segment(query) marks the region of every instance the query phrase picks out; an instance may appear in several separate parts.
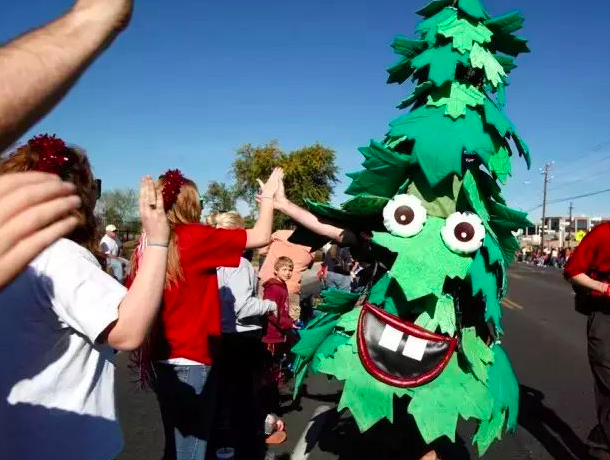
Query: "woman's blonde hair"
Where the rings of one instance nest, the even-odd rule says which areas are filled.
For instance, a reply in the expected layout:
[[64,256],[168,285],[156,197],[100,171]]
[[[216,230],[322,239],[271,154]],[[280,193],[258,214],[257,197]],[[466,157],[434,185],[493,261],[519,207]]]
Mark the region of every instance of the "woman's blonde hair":
[[[168,258],[166,278],[166,288],[184,279],[184,274],[181,266],[178,239],[175,230],[177,226],[184,224],[199,223],[202,211],[199,192],[195,183],[189,179],[185,179],[174,204],[167,212],[167,216],[170,228],[170,242],[168,254]],[[157,190],[159,194],[162,191],[165,184],[165,180],[162,175],[157,182]]]
[[241,217],[239,213],[235,211],[229,211],[227,212],[220,212],[214,213],[210,215],[206,218],[208,225],[224,229],[245,229],[245,220]]

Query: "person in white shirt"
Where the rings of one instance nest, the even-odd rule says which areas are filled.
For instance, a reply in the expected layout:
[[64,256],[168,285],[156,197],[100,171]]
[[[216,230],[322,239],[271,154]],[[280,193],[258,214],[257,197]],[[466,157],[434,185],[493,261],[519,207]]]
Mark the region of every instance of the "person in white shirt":
[[112,224],[108,224],[105,229],[106,233],[100,242],[100,248],[107,258],[107,263],[111,270],[111,272],[115,279],[122,283],[124,281],[126,270],[127,260],[119,257],[121,245],[117,235],[117,227]]
[[111,224],[107,225],[105,229],[106,233],[100,242],[100,245],[103,253],[110,257],[119,257],[119,245],[117,241],[117,228],[115,225]]
[[72,213],[78,224],[72,233],[48,247],[18,276],[0,292],[0,359],[3,369],[0,375],[0,459],[40,460],[111,460],[117,457],[122,448],[123,440],[115,408],[114,379],[114,351],[133,351],[143,342],[159,310],[165,278],[169,232],[161,193],[156,193],[152,179],[147,176],[142,180],[140,194],[140,215],[148,240],[138,273],[129,291],[104,272],[93,254],[98,248],[94,211],[97,195],[97,187],[87,159],[83,152],[71,147],[55,137],[38,136],[0,161],[0,174],[31,169],[46,171],[74,184],[83,205]]

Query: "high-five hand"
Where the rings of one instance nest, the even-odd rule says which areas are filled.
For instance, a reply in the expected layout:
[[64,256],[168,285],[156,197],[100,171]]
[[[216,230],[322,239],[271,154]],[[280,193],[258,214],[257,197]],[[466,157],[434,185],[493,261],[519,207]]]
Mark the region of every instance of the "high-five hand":
[[142,178],[140,185],[140,198],[139,203],[140,215],[144,232],[149,243],[160,244],[167,244],[169,240],[170,231],[167,217],[165,212],[162,193],[157,193],[152,179],[149,175]]
[[0,176],[0,233],[4,236],[0,241],[0,288],[9,282],[35,257],[43,250],[59,238],[69,233],[76,227],[78,220],[68,214],[80,206],[81,200],[75,194],[75,188],[73,184],[61,181],[58,176],[36,172],[25,172]]
[[260,188],[260,198],[267,199],[271,199],[275,200],[278,191],[282,182],[284,173],[282,168],[277,167],[273,171],[265,184],[259,178],[258,181]]

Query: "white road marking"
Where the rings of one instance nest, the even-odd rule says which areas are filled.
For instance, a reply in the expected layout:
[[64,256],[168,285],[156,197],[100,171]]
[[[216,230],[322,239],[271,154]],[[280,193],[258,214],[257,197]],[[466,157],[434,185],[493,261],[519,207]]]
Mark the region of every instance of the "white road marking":
[[327,418],[333,407],[323,405],[316,408],[307,426],[298,441],[290,457],[291,460],[306,460],[319,438]]

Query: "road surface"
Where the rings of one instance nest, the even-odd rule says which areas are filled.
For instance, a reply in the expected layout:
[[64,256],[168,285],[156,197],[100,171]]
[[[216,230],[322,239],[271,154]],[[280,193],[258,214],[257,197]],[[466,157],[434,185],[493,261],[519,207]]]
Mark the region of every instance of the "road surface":
[[[535,267],[524,264],[514,264],[510,271],[510,291],[504,303],[506,335],[503,342],[509,353],[521,384],[521,409],[517,433],[495,444],[483,458],[489,460],[588,460],[582,442],[594,422],[592,380],[586,357],[585,317],[574,312],[571,288],[564,281],[557,269]],[[348,413],[324,412],[320,418],[324,425],[313,423],[312,429],[300,439],[315,411],[323,406],[335,407],[341,386],[323,376],[316,376],[308,380],[305,395],[290,408],[284,417],[289,429],[289,440],[275,450],[276,458],[288,459],[296,447],[300,457],[312,460],[359,460],[408,460],[414,457],[407,434],[382,423],[363,436],[359,433]],[[119,358],[118,381],[119,409],[126,439],[126,447],[119,460],[150,460],[161,458],[163,434],[154,396],[140,392],[129,381],[125,356]],[[460,429],[460,441],[445,454],[444,460],[478,459],[470,444],[471,426],[465,422]],[[315,284],[310,283],[307,288],[315,290]]]

